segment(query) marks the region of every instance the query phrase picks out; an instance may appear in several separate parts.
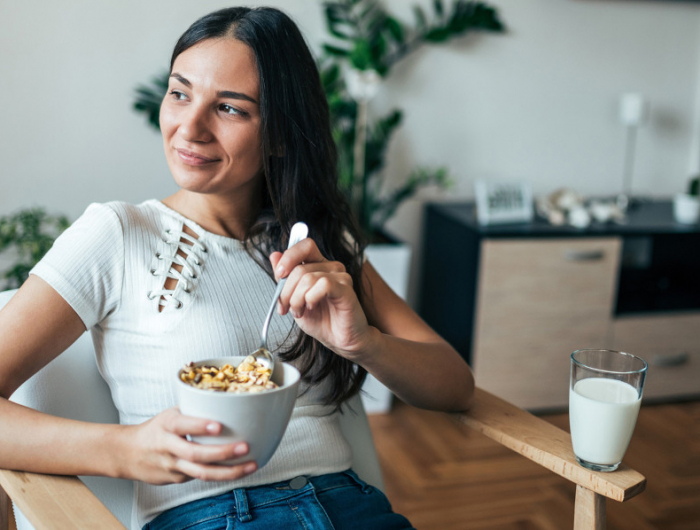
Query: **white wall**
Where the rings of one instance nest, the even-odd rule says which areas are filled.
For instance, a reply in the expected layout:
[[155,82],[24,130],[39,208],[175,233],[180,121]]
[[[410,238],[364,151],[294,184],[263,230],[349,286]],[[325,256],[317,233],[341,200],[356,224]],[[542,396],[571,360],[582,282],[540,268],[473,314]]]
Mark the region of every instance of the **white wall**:
[[[700,4],[667,2],[570,0],[494,0],[511,31],[502,36],[482,35],[447,47],[424,49],[397,69],[374,107],[384,109],[393,104],[406,110],[406,121],[390,152],[389,174],[395,181],[416,164],[448,165],[457,181],[455,189],[438,196],[450,200],[473,196],[473,180],[480,178],[529,181],[537,194],[545,194],[565,185],[588,195],[616,194],[622,185],[624,130],[617,119],[619,95],[637,90],[649,98],[652,108],[650,124],[639,131],[633,190],[639,194],[668,196],[684,188],[691,170],[697,170],[700,139],[697,98],[700,94]],[[422,211],[420,199],[404,205],[388,227],[415,247],[409,300],[415,301],[422,248]]]
[[[690,170],[700,166],[699,110],[695,100],[700,96],[700,4],[681,2],[574,0],[494,0],[510,30],[506,35],[475,35],[444,46],[425,48],[399,64],[370,108],[378,116],[396,106],[405,110],[405,122],[391,145],[387,170],[390,182],[396,182],[415,165],[447,165],[458,182],[449,199],[471,196],[475,177],[529,180],[537,193],[546,193],[560,186],[571,186],[586,194],[613,194],[621,187],[624,132],[616,117],[616,101],[624,91],[641,91],[652,103],[652,122],[639,133],[634,188],[640,194],[669,195],[684,187]],[[162,153],[160,137],[131,108],[134,87],[166,67],[176,39],[196,17],[230,3],[221,1],[193,2],[170,0],[99,2],[87,0],[0,0],[0,215],[34,204],[76,218],[90,202],[119,199],[136,202],[153,197],[163,197],[174,191]],[[298,21],[316,50],[325,37],[320,1],[246,2],[281,6]],[[418,199],[403,207],[389,228],[419,248],[421,219]],[[429,7],[428,0],[390,0],[385,3],[401,18],[410,19],[413,2]]]

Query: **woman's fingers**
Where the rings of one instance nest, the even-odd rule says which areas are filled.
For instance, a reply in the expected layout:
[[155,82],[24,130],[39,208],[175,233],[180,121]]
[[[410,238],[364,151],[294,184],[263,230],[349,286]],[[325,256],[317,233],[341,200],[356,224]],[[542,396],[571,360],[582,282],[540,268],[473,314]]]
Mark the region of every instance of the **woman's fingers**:
[[273,271],[276,269],[280,260],[283,255],[283,253],[278,251],[274,251],[276,252],[271,253],[269,258],[272,266]]
[[189,476],[204,481],[213,481],[236,480],[252,473],[258,468],[255,462],[248,462],[243,464],[231,466],[219,465],[206,465],[200,464],[183,459],[178,459],[175,464],[176,470]]
[[218,435],[221,431],[221,427],[220,423],[202,418],[188,416],[181,414],[176,406],[163,414],[162,423],[164,429],[179,436],[192,435],[200,436],[213,435]]
[[198,463],[209,464],[240,457],[246,455],[249,450],[247,443],[242,442],[223,444],[201,444],[194,442],[190,442],[177,436],[172,436],[168,441],[168,449],[175,457]]
[[279,299],[278,308],[279,313],[283,315],[291,310],[294,318],[301,318],[307,309],[315,307],[324,297],[345,295],[352,291],[352,279],[346,272],[344,265],[339,262],[326,260],[312,239],[308,238],[296,244],[283,253],[275,252],[270,255],[270,261],[277,279],[286,278],[286,282]]
[[320,279],[311,286],[305,293],[303,299],[306,308],[310,310],[314,309],[324,298],[337,299],[349,295],[354,294],[352,287],[352,279],[347,273],[341,273],[334,276],[333,280],[327,277]]
[[126,458],[131,459],[128,467],[128,477],[153,484],[169,484],[185,482],[194,478],[205,480],[229,480],[239,478],[254,471],[257,467],[253,461],[231,467],[217,463],[244,457],[249,454],[248,443],[240,442],[205,445],[187,441],[185,435],[215,436],[221,432],[221,424],[204,419],[183,415],[176,406],[164,411],[142,424],[130,426],[123,431],[127,435]]
[[352,280],[349,274],[342,272],[329,273],[323,272],[314,272],[303,275],[296,286],[290,298],[289,306],[295,318],[301,318],[307,309],[313,309],[325,298],[338,298],[342,296],[353,294],[352,285]]
[[217,436],[221,431],[221,424],[210,420],[184,415],[175,407],[163,413],[163,422],[165,430],[175,436],[168,436],[168,448],[171,453],[179,458],[205,463],[216,462],[242,456],[248,453],[248,445],[244,442],[240,442],[225,444],[214,444],[208,445],[195,443],[185,440],[185,435],[198,436]]
[[293,294],[297,292],[298,288],[302,281],[306,283],[319,276],[317,274],[340,273],[345,271],[344,266],[338,262],[325,261],[301,265],[297,265],[292,271],[287,278],[279,300],[279,305],[281,314],[285,314],[290,308],[290,302]]
[[303,263],[314,263],[327,261],[318,248],[315,242],[311,238],[306,238],[285,251],[282,256],[274,267],[275,278],[278,280],[287,277],[295,267]]

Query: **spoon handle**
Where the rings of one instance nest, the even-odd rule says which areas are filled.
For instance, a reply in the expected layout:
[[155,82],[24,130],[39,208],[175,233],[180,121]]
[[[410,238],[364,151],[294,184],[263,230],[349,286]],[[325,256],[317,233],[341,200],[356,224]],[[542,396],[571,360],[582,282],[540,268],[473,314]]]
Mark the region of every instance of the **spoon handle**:
[[280,280],[273,296],[272,302],[269,309],[262,329],[261,338],[260,349],[266,349],[267,333],[277,302],[285,283],[286,283],[286,278]]
[[[261,349],[266,349],[267,333],[274,310],[287,278],[285,277],[278,282],[274,295],[264,323],[261,335]],[[298,222],[293,225],[291,231],[288,245],[288,249],[308,236],[308,226],[302,222]]]

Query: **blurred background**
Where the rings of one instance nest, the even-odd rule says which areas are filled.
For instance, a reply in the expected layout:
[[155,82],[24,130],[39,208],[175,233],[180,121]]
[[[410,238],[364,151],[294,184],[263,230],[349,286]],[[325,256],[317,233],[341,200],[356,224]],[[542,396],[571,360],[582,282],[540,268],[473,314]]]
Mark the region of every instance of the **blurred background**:
[[[527,180],[538,195],[566,186],[588,195],[616,194],[622,183],[625,131],[618,118],[619,98],[626,92],[641,92],[651,104],[650,123],[638,135],[634,182],[635,193],[666,197],[684,189],[688,178],[700,165],[700,4],[694,2],[574,0],[499,0],[492,2],[508,29],[504,34],[471,34],[439,46],[426,46],[397,64],[369,104],[369,115],[384,115],[395,106],[404,110],[404,120],[388,147],[385,170],[387,185],[400,181],[416,165],[447,166],[456,185],[447,193],[428,190],[403,204],[387,228],[415,248],[409,299],[415,299],[420,265],[421,203],[426,197],[452,200],[471,197],[475,179]],[[174,190],[162,152],[160,136],[132,108],[135,87],[167,69],[174,42],[194,19],[229,2],[148,1],[93,2],[88,0],[35,1],[1,0],[0,5],[0,155],[0,215],[34,205],[76,219],[91,202],[122,200],[133,202],[164,197]],[[316,53],[328,39],[321,2],[292,0],[264,2],[284,9],[298,22]],[[413,1],[389,0],[382,4],[399,19],[411,22]],[[429,11],[432,3],[415,1]]]

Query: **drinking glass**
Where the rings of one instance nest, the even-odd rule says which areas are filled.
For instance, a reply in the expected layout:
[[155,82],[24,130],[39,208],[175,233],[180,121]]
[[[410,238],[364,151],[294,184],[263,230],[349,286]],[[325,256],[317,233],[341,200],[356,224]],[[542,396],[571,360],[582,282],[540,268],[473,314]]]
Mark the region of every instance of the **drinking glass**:
[[569,403],[570,428],[574,453],[579,464],[591,470],[608,472],[617,469],[630,442],[640,407],[646,373],[648,366],[644,360],[636,356],[618,351],[599,349],[583,349],[572,352]]

